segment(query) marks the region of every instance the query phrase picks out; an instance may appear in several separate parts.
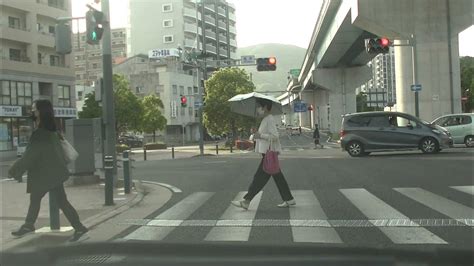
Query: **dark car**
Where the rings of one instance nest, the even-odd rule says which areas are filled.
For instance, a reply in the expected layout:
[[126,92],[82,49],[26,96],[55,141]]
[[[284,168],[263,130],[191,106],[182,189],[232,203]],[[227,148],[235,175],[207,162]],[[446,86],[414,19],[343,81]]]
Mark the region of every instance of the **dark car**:
[[353,157],[367,155],[371,152],[380,151],[404,150],[419,149],[424,153],[436,153],[440,151],[444,148],[453,147],[453,141],[448,131],[443,127],[425,122],[411,115],[397,112],[366,112],[362,113],[348,114],[343,116],[342,127],[340,134],[340,141],[342,149],[346,151]]
[[121,136],[120,138],[119,136],[118,143],[120,144],[124,144],[130,147],[131,148],[142,147],[143,145],[143,141],[138,138],[134,136]]

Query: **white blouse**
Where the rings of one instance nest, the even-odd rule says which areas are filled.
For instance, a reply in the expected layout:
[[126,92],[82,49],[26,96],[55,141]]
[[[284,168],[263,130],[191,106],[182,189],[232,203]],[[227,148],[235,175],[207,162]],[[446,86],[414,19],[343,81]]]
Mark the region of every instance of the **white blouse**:
[[271,143],[271,150],[276,151],[281,153],[282,150],[281,145],[279,138],[279,135],[273,115],[268,115],[264,117],[259,127],[258,132],[260,134],[260,138],[256,139],[256,145],[255,152],[265,154],[269,148]]

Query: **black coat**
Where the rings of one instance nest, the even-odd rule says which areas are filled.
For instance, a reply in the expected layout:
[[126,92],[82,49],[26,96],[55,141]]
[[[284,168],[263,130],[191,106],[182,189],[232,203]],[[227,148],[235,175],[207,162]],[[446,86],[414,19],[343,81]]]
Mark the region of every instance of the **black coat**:
[[30,141],[22,157],[16,161],[9,171],[9,176],[16,178],[20,178],[26,171],[28,176],[27,185],[27,193],[36,193],[47,192],[61,184],[69,178],[69,173],[58,133],[41,128],[37,128],[33,133],[30,139]]

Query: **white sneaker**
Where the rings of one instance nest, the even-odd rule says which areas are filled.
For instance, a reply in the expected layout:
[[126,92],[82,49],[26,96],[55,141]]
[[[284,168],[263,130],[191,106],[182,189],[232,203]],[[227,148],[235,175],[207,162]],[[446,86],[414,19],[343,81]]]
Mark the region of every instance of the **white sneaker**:
[[242,208],[246,210],[248,210],[250,202],[246,200],[241,200],[239,201],[231,201],[231,204],[237,207]]
[[293,199],[289,201],[284,201],[284,202],[278,205],[277,206],[277,207],[284,208],[285,208],[296,205],[296,201]]

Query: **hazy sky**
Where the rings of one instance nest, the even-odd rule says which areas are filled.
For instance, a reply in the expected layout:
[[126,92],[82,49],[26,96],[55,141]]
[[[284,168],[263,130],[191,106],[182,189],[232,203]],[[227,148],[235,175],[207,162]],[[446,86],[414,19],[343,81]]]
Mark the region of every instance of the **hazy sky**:
[[[236,26],[238,47],[244,47],[257,44],[266,43],[273,43],[292,44],[306,49],[308,45],[318,14],[322,0],[227,0],[236,5],[236,16],[237,22]],[[111,7],[111,24],[113,28],[121,27],[125,27],[127,23],[127,16],[128,0],[109,0]],[[460,34],[460,56],[474,56],[474,26],[472,26]],[[93,0],[72,0],[73,8],[73,16],[83,16],[87,10],[85,5],[88,3],[95,5]],[[86,28],[81,25],[81,32]]]

